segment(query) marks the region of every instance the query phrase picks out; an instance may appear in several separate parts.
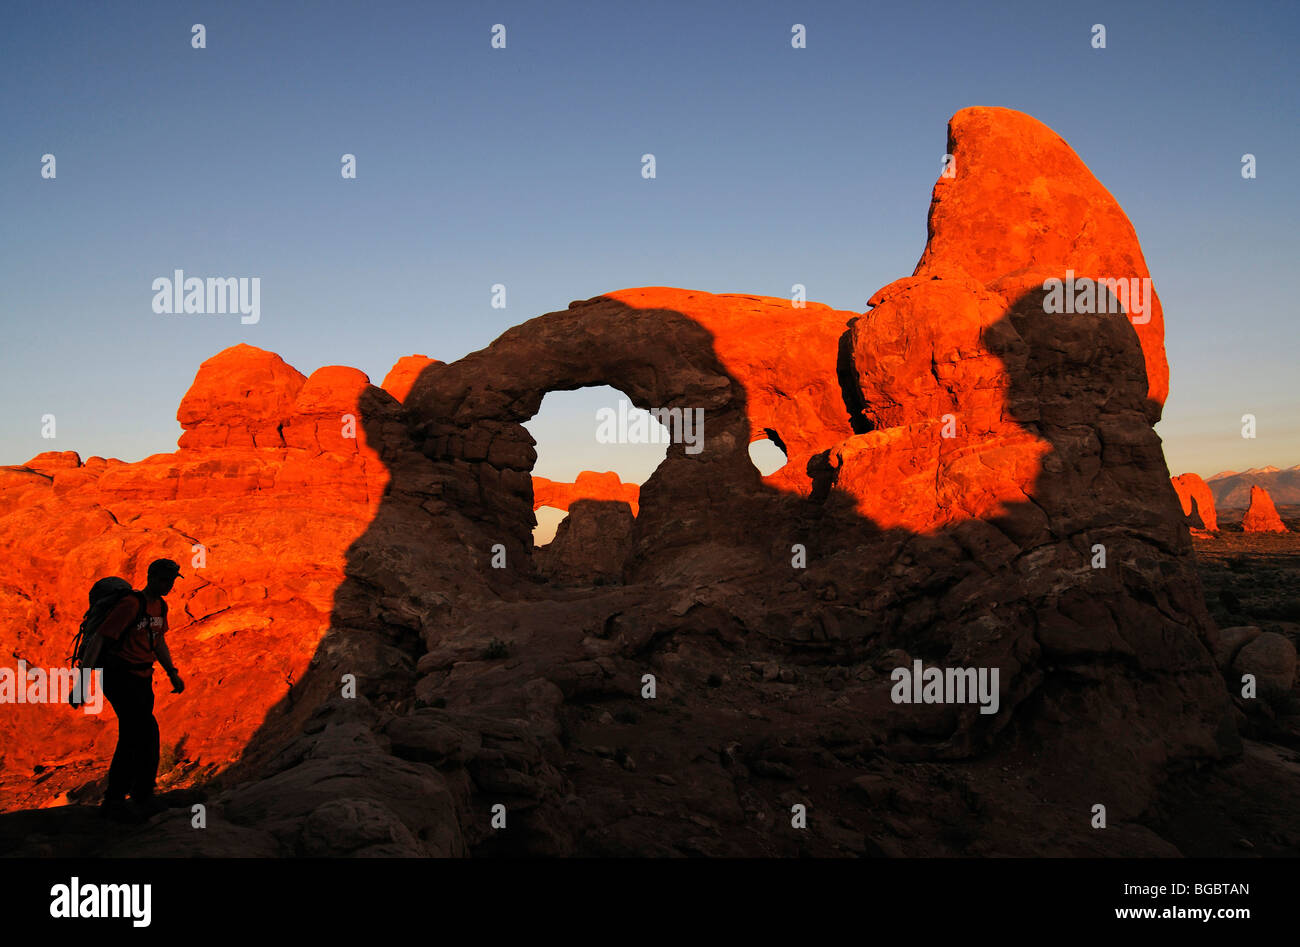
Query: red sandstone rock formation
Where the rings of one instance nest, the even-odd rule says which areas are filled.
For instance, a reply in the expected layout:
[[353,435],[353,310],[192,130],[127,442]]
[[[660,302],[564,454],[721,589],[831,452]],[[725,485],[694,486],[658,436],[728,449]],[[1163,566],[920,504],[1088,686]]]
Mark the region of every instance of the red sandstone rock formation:
[[[813,487],[806,469],[811,457],[852,431],[837,366],[840,343],[848,322],[857,315],[811,301],[798,308],[787,298],[726,294],[721,295],[663,287],[646,287],[612,292],[603,297],[640,310],[657,310],[681,314],[707,332],[718,369],[742,388],[737,395],[749,422],[743,447],[774,432],[789,461],[763,481],[780,489],[806,495]],[[706,413],[705,437],[710,437],[709,417]]]
[[[536,411],[540,391],[615,383],[639,406],[703,406],[710,432],[698,457],[672,450],[641,493],[625,575],[660,589],[738,575],[765,575],[793,549],[820,550],[804,580],[828,583],[831,605],[787,609],[769,582],[723,602],[731,621],[709,613],[720,637],[753,627],[794,647],[909,647],[917,635],[963,660],[1003,666],[1010,704],[1036,690],[1043,662],[1118,661],[1086,699],[1093,725],[1051,738],[1063,756],[1111,755],[1122,742],[1150,775],[1174,754],[1216,754],[1225,746],[1226,699],[1207,648],[1212,628],[1191,563],[1189,535],[1154,430],[1168,385],[1159,306],[1137,324],[1124,312],[1048,313],[1044,282],[1069,275],[1100,280],[1149,277],[1135,236],[1122,211],[1056,134],[1027,116],[998,109],[971,109],[954,116],[950,135],[958,176],[936,184],[929,243],[915,274],[881,289],[860,318],[813,308],[801,316],[783,300],[719,296],[656,287],[610,293],[530,321],[417,385],[407,403],[424,454],[469,474],[455,492],[462,508],[523,548],[528,542],[524,477],[534,458],[520,425]],[[772,430],[785,442],[791,462],[773,478],[756,478],[742,448],[761,430]],[[1116,715],[1113,689],[1141,689],[1148,739]],[[981,720],[949,720],[942,726],[950,753],[963,754],[978,744]],[[1156,737],[1177,717],[1178,750]],[[1144,681],[1113,672],[1133,659]],[[423,684],[433,694],[446,674],[438,669]],[[1165,628],[1171,644],[1156,644],[1153,628]],[[1106,790],[1128,793],[1144,778]],[[853,568],[830,568],[844,554]]]
[[[1141,385],[1149,402],[1140,408],[1153,423],[1169,389],[1161,310],[1155,295],[1150,320],[1136,326],[1122,315],[1045,313],[1043,282],[1068,274],[1096,279],[1149,276],[1136,236],[1123,211],[1059,136],[1030,116],[999,108],[970,108],[957,113],[949,124],[949,152],[954,155],[955,176],[937,180],[930,209],[930,239],[913,275],[885,286],[868,301],[874,308],[854,322],[851,339],[853,364],[869,431],[834,447],[828,459],[837,472],[836,486],[854,496],[858,512],[884,525],[927,531],[965,519],[986,518],[1017,507],[1033,487],[1049,445],[1038,433],[1050,415],[1055,424],[1083,420],[1077,398],[1056,397],[1050,405],[1036,405],[1032,379],[1021,379],[1022,368],[1040,346],[1059,346],[1061,366],[1072,366],[1081,391],[1088,375],[1118,374],[1124,386]],[[1151,470],[1164,464],[1153,444],[1138,462]],[[1126,339],[1137,337],[1142,358],[1132,360]],[[1087,447],[1096,463],[1100,441]],[[1156,502],[1147,485],[1140,500]],[[1016,516],[1035,518],[1031,510],[1020,509]]]
[[[157,684],[159,721],[169,746],[181,741],[185,764],[196,772],[216,770],[237,759],[271,708],[301,679],[339,603],[334,598],[344,578],[346,550],[371,524],[390,474],[367,438],[400,408],[356,369],[331,366],[304,377],[273,353],[239,344],[203,362],[177,413],[184,429],[178,451],[131,463],[92,457],[83,465],[75,452],[43,453],[21,466],[0,468],[0,552],[9,568],[0,592],[0,616],[5,646],[36,667],[63,666],[92,582],[116,573],[142,588],[148,561],[165,555],[181,563],[184,575],[169,597],[172,650],[189,686],[183,695],[171,695],[164,681]],[[102,772],[111,755],[116,727],[110,710],[97,717],[44,706],[6,706],[0,716],[4,806],[45,801]],[[33,786],[32,768],[40,765],[46,777]]]
[[1194,515],[1199,522],[1191,522],[1193,535],[1205,536],[1218,530],[1216,510],[1213,495],[1205,481],[1194,473],[1186,473],[1171,479],[1185,515],[1191,520]]
[[385,377],[381,386],[400,402],[404,402],[408,393],[422,371],[430,365],[439,365],[444,363],[419,354],[402,356],[394,365]]
[[534,510],[546,506],[568,511],[573,502],[583,499],[621,501],[628,504],[634,517],[637,513],[640,487],[636,484],[622,482],[616,472],[601,472],[581,471],[573,483],[563,483],[536,476],[532,477]]
[[1267,491],[1261,487],[1256,485],[1251,487],[1249,507],[1242,520],[1242,531],[1252,533],[1277,532],[1288,532],[1287,528],[1281,519]]
[[[1016,814],[984,852],[1034,854],[1051,838],[1055,853],[1174,853],[1147,832],[1089,832],[1080,814],[1102,799],[1114,824],[1136,823],[1170,766],[1235,751],[1235,732],[1187,532],[1153,428],[1167,387],[1160,312],[1137,327],[1122,313],[1047,315],[1043,306],[1045,278],[1146,276],[1140,249],[1124,214],[1063,141],[1035,119],[1003,109],[963,109],[949,125],[957,175],[935,185],[928,244],[915,273],[876,292],[864,316],[775,298],[648,287],[605,294],[515,326],[486,348],[445,366],[409,365],[374,389],[358,371],[332,366],[305,378],[272,354],[241,345],[206,361],[181,407],[182,449],[134,464],[46,456],[0,473],[0,551],[20,566],[0,590],[4,650],[58,664],[91,581],[113,571],[138,581],[150,558],[207,552],[173,595],[173,650],[191,686],[159,700],[164,734],[184,738],[186,766],[228,769],[213,811],[226,823],[196,842],[186,827],[184,854],[238,835],[247,851],[288,854],[634,853],[779,854],[955,854],[949,825],[968,824],[977,798]],[[531,511],[554,485],[531,478],[535,444],[524,427],[549,390],[615,384],[639,407],[705,410],[705,439],[698,455],[676,444],[637,495],[638,513],[596,500],[578,502],[554,548],[533,556]],[[7,804],[46,802],[107,767],[106,721],[70,724],[37,710],[1,719]],[[914,657],[928,665],[999,669],[999,707],[895,704],[889,671]],[[788,805],[782,790],[811,766],[810,805],[861,819],[862,832],[813,829],[798,844],[770,828]],[[790,461],[767,479],[749,461],[747,444],[770,430]],[[166,851],[172,830],[160,821],[116,853]],[[510,797],[514,832],[493,833],[482,814],[495,798]],[[1028,778],[1008,784],[997,747],[1033,747],[1017,759]],[[622,583],[558,590],[545,576],[591,577],[593,571]],[[640,692],[647,672],[658,677],[659,700],[648,713]],[[340,696],[342,674],[357,675],[358,698]]]
[[[1094,279],[1150,277],[1135,231],[1121,207],[1058,133],[1031,116],[1007,108],[977,107],[960,110],[949,123],[948,152],[953,155],[954,175],[937,179],[930,208],[928,243],[913,275],[876,293],[878,302],[924,280],[974,280],[977,284],[1008,299],[1072,270],[1076,276]],[[1169,387],[1162,308],[1153,290],[1150,318],[1135,314],[1135,328],[1145,360],[1151,421],[1157,421]]]

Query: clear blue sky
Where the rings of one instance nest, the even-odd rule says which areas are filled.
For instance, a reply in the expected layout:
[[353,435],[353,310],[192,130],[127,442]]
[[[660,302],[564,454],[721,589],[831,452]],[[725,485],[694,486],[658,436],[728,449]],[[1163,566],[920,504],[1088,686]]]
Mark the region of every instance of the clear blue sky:
[[[1300,4],[720,2],[530,3],[7,3],[0,15],[0,318],[4,318],[0,463],[19,463],[49,448],[134,459],[175,448],[177,405],[202,359],[242,340],[274,351],[306,374],[324,364],[357,365],[378,383],[396,358],[415,351],[449,361],[485,345],[511,325],[605,291],[647,284],[787,296],[796,282],[816,301],[859,312],[875,288],[911,272],[924,244],[926,212],[952,112],[973,104],[1023,109],[1059,131],[1126,209],[1137,230],[1166,311],[1173,388],[1160,431],[1173,473],[1300,463],[1294,270],[1300,255],[1296,56]],[[243,326],[237,316],[155,315],[151,280],[179,268],[194,276],[261,276],[261,323]],[[565,478],[583,467],[619,468],[590,455],[593,402],[573,397],[565,416],[539,418],[543,474]],[[1259,439],[1242,440],[1238,420],[1247,411],[1259,416]],[[357,155],[357,181],[340,178],[341,154]],[[508,309],[490,308],[491,284],[507,285]],[[1257,155],[1258,179],[1240,178],[1242,153]],[[489,48],[492,24],[507,25],[507,49]],[[807,25],[808,48],[791,49],[791,24]],[[656,154],[657,179],[641,179],[640,155]],[[1106,24],[1107,49],[1090,48],[1091,24]],[[190,48],[191,24],[207,26],[207,49]],[[40,417],[57,416],[57,440],[40,438]],[[44,153],[57,155],[57,180],[39,176]]]

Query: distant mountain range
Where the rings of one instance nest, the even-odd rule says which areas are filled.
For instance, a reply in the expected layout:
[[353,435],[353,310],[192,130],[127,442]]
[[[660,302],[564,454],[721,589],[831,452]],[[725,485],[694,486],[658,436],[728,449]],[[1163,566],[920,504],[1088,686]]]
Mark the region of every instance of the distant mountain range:
[[1213,495],[1216,508],[1248,508],[1251,485],[1257,484],[1266,490],[1276,505],[1291,504],[1300,504],[1300,464],[1286,469],[1270,466],[1249,469],[1241,472],[1223,471],[1207,479],[1207,483]]

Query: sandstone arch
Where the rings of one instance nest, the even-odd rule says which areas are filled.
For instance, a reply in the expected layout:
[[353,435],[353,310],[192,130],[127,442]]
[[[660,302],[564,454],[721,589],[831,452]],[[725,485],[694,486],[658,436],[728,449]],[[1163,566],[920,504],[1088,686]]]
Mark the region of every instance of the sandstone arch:
[[[746,454],[755,433],[770,428],[797,432],[785,446],[791,460],[770,484],[795,494],[809,495],[813,484],[807,468],[814,455],[851,432],[835,369],[835,356],[850,313],[815,304],[795,309],[787,299],[719,295],[658,287],[608,293],[511,328],[487,348],[421,374],[406,399],[414,439],[428,457],[459,472],[453,495],[462,512],[491,524],[521,552],[526,551],[525,531],[531,529],[533,440],[521,424],[533,416],[548,392],[605,384],[620,390],[640,409],[704,410],[703,450],[691,455],[679,444],[670,445],[666,459],[642,488],[633,542],[635,563],[669,554],[682,545],[713,541],[735,543],[740,537],[738,509],[762,496],[763,483]],[[771,332],[775,323],[786,331],[786,343],[778,349],[755,339],[756,324]]]

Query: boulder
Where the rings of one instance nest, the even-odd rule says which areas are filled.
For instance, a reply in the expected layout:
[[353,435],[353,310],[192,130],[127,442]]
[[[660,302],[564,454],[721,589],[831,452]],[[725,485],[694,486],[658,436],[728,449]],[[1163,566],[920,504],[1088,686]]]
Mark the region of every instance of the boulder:
[[1296,648],[1286,637],[1274,632],[1265,632],[1256,637],[1241,648],[1232,665],[1237,674],[1254,674],[1260,696],[1282,696],[1289,694],[1295,682],[1296,662]]
[[183,448],[246,447],[283,447],[280,427],[292,412],[294,401],[307,378],[273,353],[242,343],[226,349],[203,362],[177,411],[177,419],[185,430],[178,444]]
[[1213,656],[1218,667],[1225,671],[1231,666],[1241,648],[1261,635],[1261,629],[1255,626],[1237,626],[1218,630],[1212,635],[1213,647]]

